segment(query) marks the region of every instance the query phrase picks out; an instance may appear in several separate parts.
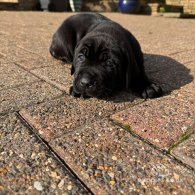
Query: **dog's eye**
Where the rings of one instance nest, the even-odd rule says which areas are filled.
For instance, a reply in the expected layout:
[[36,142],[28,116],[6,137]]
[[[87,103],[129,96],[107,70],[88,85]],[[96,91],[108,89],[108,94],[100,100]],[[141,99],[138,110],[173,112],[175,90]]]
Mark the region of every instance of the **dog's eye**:
[[85,55],[81,54],[80,55],[79,53],[78,58],[80,61],[84,61],[85,59]]
[[89,53],[89,49],[88,48],[84,48],[80,51],[86,56],[88,56]]

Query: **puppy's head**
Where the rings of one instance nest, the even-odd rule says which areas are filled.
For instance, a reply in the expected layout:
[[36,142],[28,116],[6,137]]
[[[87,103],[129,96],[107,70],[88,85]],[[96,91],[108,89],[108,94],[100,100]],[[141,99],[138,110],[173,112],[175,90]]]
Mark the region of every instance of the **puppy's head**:
[[112,92],[119,87],[124,80],[122,73],[124,72],[122,53],[118,43],[110,36],[103,34],[93,34],[83,38],[78,44],[76,48],[75,47],[75,52],[73,62],[73,66],[71,71],[74,75],[74,79],[73,86],[75,92],[84,95],[82,96],[97,97],[103,97],[108,95]]

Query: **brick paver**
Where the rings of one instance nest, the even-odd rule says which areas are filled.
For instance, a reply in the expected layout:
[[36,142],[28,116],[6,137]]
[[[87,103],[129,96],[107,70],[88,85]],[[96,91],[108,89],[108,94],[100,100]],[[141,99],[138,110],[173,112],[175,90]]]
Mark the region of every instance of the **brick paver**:
[[107,100],[89,99],[77,99],[69,96],[68,91],[73,79],[70,74],[70,66],[52,58],[48,50],[52,35],[63,20],[73,13],[25,12],[0,12],[0,80],[0,140],[2,147],[0,151],[1,168],[0,173],[0,193],[21,194],[88,194],[92,192],[98,194],[193,194],[195,190],[194,159],[194,143],[195,101],[194,96],[195,56],[194,31],[195,21],[157,17],[126,15],[115,13],[104,13],[110,18],[118,22],[133,33],[140,42],[144,53],[146,71],[149,77],[157,83],[161,85],[164,91],[164,96],[156,99],[144,101],[130,93],[123,92]]

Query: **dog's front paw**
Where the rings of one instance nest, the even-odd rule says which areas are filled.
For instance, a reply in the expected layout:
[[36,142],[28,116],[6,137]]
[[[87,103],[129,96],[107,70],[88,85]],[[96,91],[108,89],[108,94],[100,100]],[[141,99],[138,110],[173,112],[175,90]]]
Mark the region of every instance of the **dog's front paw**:
[[74,91],[73,86],[71,86],[69,90],[69,94],[74,97],[80,97],[82,95],[80,94],[79,94]]
[[159,85],[152,83],[146,87],[143,91],[141,95],[144,99],[150,98],[154,98],[159,97],[161,96],[163,92],[161,87]]

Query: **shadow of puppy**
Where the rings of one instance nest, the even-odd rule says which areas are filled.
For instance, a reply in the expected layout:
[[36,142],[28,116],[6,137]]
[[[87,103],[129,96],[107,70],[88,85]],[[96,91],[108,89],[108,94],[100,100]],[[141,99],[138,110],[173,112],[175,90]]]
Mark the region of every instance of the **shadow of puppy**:
[[[156,83],[161,86],[165,96],[169,94],[173,91],[182,87],[190,83],[194,80],[194,78],[190,73],[189,69],[185,67],[185,66],[173,59],[169,57],[160,55],[148,54],[144,54],[144,58],[145,70],[149,78],[152,82]],[[125,102],[132,101],[138,97],[132,95],[132,92],[124,91],[112,97],[110,100],[116,102]]]

